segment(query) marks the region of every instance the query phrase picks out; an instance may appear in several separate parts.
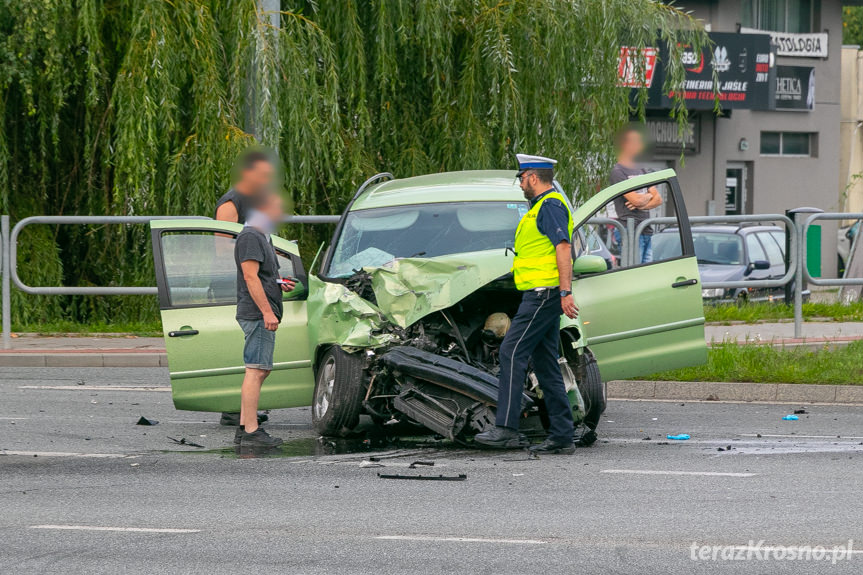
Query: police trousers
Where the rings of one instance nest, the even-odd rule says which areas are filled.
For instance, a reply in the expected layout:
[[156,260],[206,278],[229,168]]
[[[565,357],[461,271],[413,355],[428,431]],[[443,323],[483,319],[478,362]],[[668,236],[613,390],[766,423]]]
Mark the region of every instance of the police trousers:
[[521,413],[521,401],[529,360],[533,358],[533,368],[541,389],[550,421],[549,438],[563,442],[572,442],[574,430],[572,413],[558,360],[559,356],[561,303],[559,289],[550,288],[539,291],[533,290],[524,292],[522,301],[500,348],[500,370],[496,424],[517,431]]

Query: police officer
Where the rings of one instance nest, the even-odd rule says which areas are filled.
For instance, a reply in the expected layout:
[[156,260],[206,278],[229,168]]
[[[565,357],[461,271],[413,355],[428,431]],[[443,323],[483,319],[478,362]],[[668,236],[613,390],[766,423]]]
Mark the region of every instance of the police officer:
[[571,410],[558,360],[560,340],[559,329],[561,313],[573,319],[579,314],[571,293],[572,263],[570,240],[573,230],[573,220],[565,198],[553,188],[553,169],[556,161],[545,157],[517,154],[519,169],[517,176],[530,208],[518,225],[515,238],[513,270],[516,288],[523,292],[523,299],[501,346],[498,401],[495,427],[474,437],[477,443],[494,448],[517,448],[529,445],[528,439],[517,431],[522,410],[521,401],[529,359],[533,359],[534,371],[539,381],[550,422],[548,439],[530,449],[536,453],[572,453],[575,448],[573,442],[574,425]]

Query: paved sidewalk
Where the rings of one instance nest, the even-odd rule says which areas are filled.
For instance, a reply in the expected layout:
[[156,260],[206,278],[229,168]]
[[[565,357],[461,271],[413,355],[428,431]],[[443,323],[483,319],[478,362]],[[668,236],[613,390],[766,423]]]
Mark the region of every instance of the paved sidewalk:
[[[166,367],[167,363],[163,338],[115,335],[93,336],[42,336],[34,334],[21,334],[12,339],[12,350],[0,350],[0,367]],[[740,344],[766,344],[792,346],[802,345],[816,347],[845,345],[852,341],[863,340],[863,322],[806,322],[803,326],[804,339],[794,339],[794,323],[774,323],[719,325],[706,325],[705,338],[708,343],[734,341]]]

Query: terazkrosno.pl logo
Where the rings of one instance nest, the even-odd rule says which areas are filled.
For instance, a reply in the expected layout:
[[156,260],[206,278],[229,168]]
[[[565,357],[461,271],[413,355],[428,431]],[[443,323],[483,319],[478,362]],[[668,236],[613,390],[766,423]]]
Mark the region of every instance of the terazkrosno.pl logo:
[[850,560],[855,553],[853,546],[853,540],[849,540],[847,544],[830,546],[794,545],[766,545],[764,540],[756,541],[750,540],[747,545],[704,545],[694,542],[690,545],[690,559],[694,561],[828,561],[834,564],[840,561]]

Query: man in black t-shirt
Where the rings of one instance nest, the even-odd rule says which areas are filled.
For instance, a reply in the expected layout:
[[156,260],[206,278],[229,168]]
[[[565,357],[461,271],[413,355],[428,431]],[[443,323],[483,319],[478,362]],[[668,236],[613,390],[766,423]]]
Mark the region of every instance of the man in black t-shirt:
[[236,240],[234,256],[237,267],[237,305],[236,318],[244,333],[245,340],[243,353],[245,372],[241,390],[241,405],[240,424],[236,436],[240,447],[265,447],[279,445],[283,440],[271,436],[259,426],[257,411],[262,384],[272,370],[276,333],[283,314],[282,292],[292,290],[295,284],[289,279],[280,277],[277,256],[269,235],[274,232],[282,217],[282,200],[277,194],[269,193],[257,198],[247,216],[246,224]]
[[[238,160],[236,180],[231,189],[218,199],[215,209],[215,220],[234,222],[245,224],[256,198],[271,191],[275,173],[275,168],[271,157],[264,150],[252,149],[245,152]],[[220,421],[221,425],[230,426],[240,426],[240,413],[223,412]],[[258,423],[262,423],[268,419],[268,415],[261,412],[258,416]],[[225,257],[231,257],[226,252]]]

